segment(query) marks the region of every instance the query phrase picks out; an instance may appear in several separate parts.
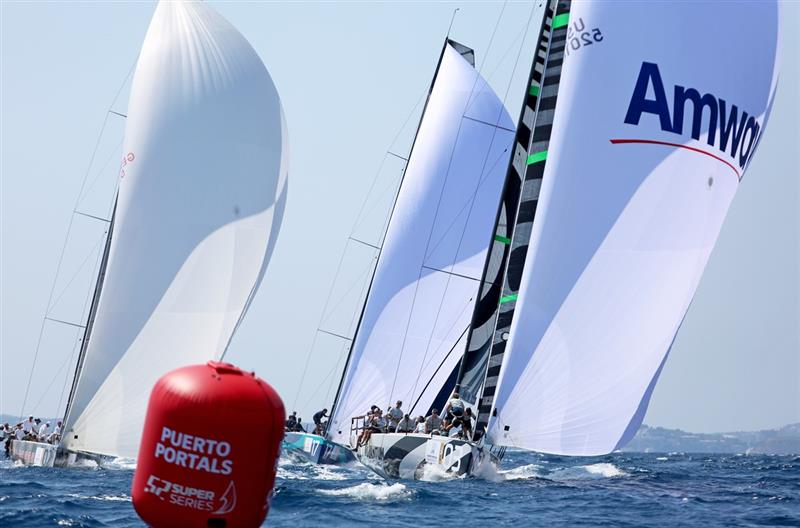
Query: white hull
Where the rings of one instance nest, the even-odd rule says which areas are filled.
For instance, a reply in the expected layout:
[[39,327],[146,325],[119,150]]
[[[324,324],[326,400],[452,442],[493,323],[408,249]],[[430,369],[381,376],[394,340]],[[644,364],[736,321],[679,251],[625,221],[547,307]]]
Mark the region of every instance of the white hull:
[[57,445],[40,442],[12,440],[9,451],[9,457],[12,461],[21,463],[26,466],[51,467],[69,467],[90,460],[100,465],[107,461],[111,461],[114,457],[67,450]]
[[381,476],[388,479],[410,479],[419,480],[423,478],[427,467],[434,467],[436,471],[456,476],[471,475],[484,463],[497,464],[497,459],[485,448],[468,441],[440,436],[414,433],[373,433],[367,443],[358,448],[357,455],[360,462]]
[[11,440],[9,455],[12,461],[19,462],[27,466],[53,467],[57,457],[58,447],[57,445],[40,442],[15,440]]

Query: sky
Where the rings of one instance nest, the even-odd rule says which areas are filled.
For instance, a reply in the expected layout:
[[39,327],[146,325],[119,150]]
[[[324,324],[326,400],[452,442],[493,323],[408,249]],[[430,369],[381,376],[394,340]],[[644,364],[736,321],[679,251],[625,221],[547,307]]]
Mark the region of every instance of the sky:
[[[364,257],[346,241],[357,222],[357,237],[376,237],[401,167],[386,151],[407,155],[415,123],[454,10],[459,7],[450,36],[476,50],[477,66],[505,101],[511,115],[518,116],[536,28],[527,25],[531,2],[389,3],[339,2],[210,2],[250,40],[267,66],[280,93],[288,122],[291,150],[290,193],[278,245],[263,282],[225,358],[273,383],[288,407],[306,417],[332,401],[345,351],[340,343],[327,343],[316,331],[324,314],[326,327],[346,331],[351,314],[357,309]],[[42,319],[43,315],[80,325],[105,223],[72,213],[73,209],[103,218],[109,213],[124,121],[108,109],[125,114],[129,76],[155,5],[151,2],[2,2],[0,17],[0,413],[53,416],[62,411],[80,329]],[[800,53],[800,38],[793,28],[800,19],[800,3],[784,3],[781,78],[770,124],[735,198],[696,295],[653,395],[645,423],[699,432],[765,429],[800,421]],[[352,283],[356,287],[340,306],[332,307]],[[344,273],[336,280],[337,266],[344,253]],[[334,301],[322,312],[332,287]],[[27,385],[35,355],[36,365],[29,389]],[[50,296],[60,259],[61,272]]]

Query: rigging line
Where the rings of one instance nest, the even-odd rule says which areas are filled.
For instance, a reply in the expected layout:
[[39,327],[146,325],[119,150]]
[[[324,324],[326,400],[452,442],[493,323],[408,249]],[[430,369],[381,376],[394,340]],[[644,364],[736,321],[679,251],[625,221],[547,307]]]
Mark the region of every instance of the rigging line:
[[97,216],[82,212],[82,211],[75,210],[73,213],[86,217],[98,220],[106,223],[110,223],[110,220],[108,219]]
[[[340,364],[342,363],[342,359],[346,358],[347,354],[346,355],[347,347],[343,345],[343,346],[336,364],[334,367],[333,372],[340,372]],[[329,385],[328,389],[326,392],[324,401],[330,401],[331,392],[334,384],[335,376],[332,376]]]
[[454,227],[457,221],[470,203],[473,202],[479,190],[502,159],[507,159],[505,156],[509,148],[505,148],[496,158],[489,170],[482,174],[477,186],[476,190],[472,197],[464,203],[449,225],[444,231],[439,239],[430,251],[425,254],[425,261],[427,261],[444,241],[452,228]]
[[47,316],[46,315],[44,319],[50,321],[67,325],[79,328],[85,328],[85,325],[82,325],[75,323]]
[[46,314],[50,314],[52,311],[58,304],[82,270],[92,256],[95,255],[101,245],[105,241],[106,232],[99,239],[90,252],[88,252],[82,263],[78,267],[60,293],[53,302],[47,309]]
[[[422,396],[439,371],[455,349],[458,344],[470,328],[470,325],[468,324],[459,337],[442,360],[437,368],[431,376],[426,385],[422,389],[419,394],[416,400],[411,407],[408,413],[411,416],[414,412],[414,411]],[[416,384],[415,387],[413,394],[416,390]]]
[[388,154],[395,157],[405,161],[407,162],[408,160],[408,158],[395,153],[390,151],[387,151],[387,155]]
[[[66,387],[70,379],[69,372],[67,372],[64,377],[64,380],[56,409],[58,414],[62,408],[63,398],[66,391]],[[76,339],[71,352],[68,359],[70,363],[72,362],[76,352],[78,348],[82,341],[82,339],[78,337]]]
[[[303,407],[308,408],[313,402],[320,390],[324,385],[326,381],[330,380],[329,387],[327,392],[330,392],[330,386],[335,378],[334,373],[338,371],[338,367],[344,354],[343,353],[347,348],[347,344],[344,343],[336,362],[326,375],[317,385],[313,393],[306,400],[303,405]],[[327,393],[326,395],[326,402],[327,400]]]
[[103,172],[108,166],[112,159],[114,159],[118,156],[124,141],[124,136],[109,153],[109,154],[102,166],[96,173],[94,177],[84,192],[84,196],[80,198],[76,208],[80,207],[93,189]]
[[317,329],[318,332],[320,332],[336,337],[349,341],[353,340],[352,339],[352,338],[333,332],[322,329]]
[[472,277],[465,275],[452,272],[441,269],[431,267],[423,265],[422,268],[437,272],[440,272],[448,275],[455,276],[477,282],[481,282],[481,279]]
[[470,109],[474,94],[474,89],[480,77],[487,60],[495,38],[498,29],[508,2],[508,0],[504,0],[502,7],[495,24],[488,44],[487,45],[486,51],[480,65],[476,70],[478,73],[467,103],[464,114]]
[[[75,204],[73,211],[76,209],[81,201],[89,174],[93,165],[108,119],[109,113],[116,101],[132,73],[138,60],[138,56],[134,61],[123,81],[120,85],[106,113],[85,173],[81,185]],[[46,321],[43,318],[34,352],[32,363],[27,382],[20,413],[20,419],[24,418],[24,410],[27,400],[40,349],[42,339]],[[72,214],[68,223],[67,231],[56,266],[56,272],[48,298],[46,306],[51,306],[58,276],[62,264],[75,216]]]
[[[489,79],[493,78],[505,60],[511,50],[515,47],[518,40],[522,37],[522,41],[519,46],[517,56],[514,67],[507,83],[507,87],[510,87],[514,78],[521,51],[524,47],[524,44],[527,37],[526,32],[530,24],[535,7],[535,3],[533,3],[530,11],[528,20],[522,27],[501,57],[491,72],[484,76],[484,79],[488,82]],[[470,110],[477,99],[478,98],[471,100],[468,111]]]
[[449,36],[455,20],[457,12],[461,9],[459,8],[455,8],[452,14],[450,24],[448,28],[446,38],[449,38]]
[[125,118],[129,117],[127,115],[117,112],[113,110],[109,110],[109,113]]
[[[67,356],[57,370],[55,374],[52,378],[49,383],[45,385],[45,389],[37,402],[30,411],[31,414],[35,414],[36,410],[37,410],[47,394],[48,394],[54,383],[58,377],[63,371],[66,366],[71,359],[77,346],[77,343],[81,340],[77,339],[73,347],[71,354]],[[60,403],[59,405],[56,409],[60,408]]]
[[[394,395],[394,392],[407,339],[411,321],[411,315],[414,310],[419,290],[419,285],[423,270],[420,266],[418,278],[415,284],[410,311],[409,315],[407,319],[394,376],[390,395]],[[464,120],[460,119],[456,133],[456,139],[451,150],[446,171],[444,180],[437,204],[433,222],[435,224],[438,219],[445,188],[449,177],[456,148]],[[463,119],[468,109],[476,88],[481,77],[478,68],[475,74],[475,78],[461,116]],[[486,51],[487,57],[491,48],[501,20],[507,4],[507,0],[504,0],[504,2],[491,36]],[[486,155],[482,169],[485,170],[485,166],[498,129],[494,128],[490,148]],[[433,229],[431,229],[426,244],[426,248],[422,255],[427,254],[433,235]],[[433,327],[435,328],[439,317],[444,300],[444,295],[439,305]],[[431,333],[421,366],[427,356],[432,337]],[[449,286],[450,276],[448,275],[447,285],[444,290]],[[487,58],[485,56],[480,66],[482,67]],[[457,258],[457,252],[455,258]]]
[[362,244],[368,246],[377,250],[381,250],[381,247],[377,246],[353,237],[351,236],[352,237],[348,237],[350,241],[351,240]]
[[368,264],[350,285],[347,289],[338,299],[327,312],[323,314],[317,328],[318,330],[327,323],[330,318],[350,294],[358,283],[363,283],[365,278],[375,266],[376,262],[375,263],[376,258],[374,256],[368,263]]
[[465,115],[463,118],[472,121],[492,127],[499,128],[506,131],[513,133],[517,131],[498,125],[500,124],[493,124],[485,121],[470,117]]
[[[383,202],[387,195],[396,197],[402,176],[406,170],[406,166],[404,165],[400,172],[400,176],[395,175],[378,193],[373,193],[374,198],[370,207],[364,211],[358,222],[354,227],[350,234],[356,233],[361,227],[366,219],[376,211]],[[384,233],[382,231],[379,237],[383,238]]]

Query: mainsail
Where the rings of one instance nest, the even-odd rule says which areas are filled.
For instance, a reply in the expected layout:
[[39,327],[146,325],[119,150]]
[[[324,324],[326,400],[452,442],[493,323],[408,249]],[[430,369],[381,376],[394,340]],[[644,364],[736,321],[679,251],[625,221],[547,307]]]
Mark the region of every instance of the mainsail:
[[157,7],[146,36],[136,68],[128,110],[119,193],[104,280],[67,414],[64,444],[68,449],[135,458],[150,390],[157,379],[172,368],[221,357],[257,288],[276,241],[286,199],[288,162],[287,134],[279,96],[266,68],[245,37],[204,2],[161,2]]
[[408,413],[427,414],[432,404],[449,396],[461,356],[478,286],[513,135],[511,120],[501,101],[474,68],[472,50],[448,40],[444,48],[405,173],[351,352],[328,432],[331,439],[345,444],[349,439],[351,417],[363,414],[373,404],[383,407],[399,398]]
[[[574,3],[562,0],[550,17],[552,45],[546,52],[545,68],[557,75],[549,85],[558,86],[553,108],[538,107],[534,126],[552,118],[547,148],[528,153],[527,165],[537,165],[542,184],[522,269],[510,325],[487,434],[490,443],[564,455],[606,454],[628,441],[641,425],[653,387],[703,272],[729,206],[766,125],[777,83],[778,6],[771,2],[739,3],[733,8],[711,3]],[[732,38],[721,38],[707,26],[709,19]]]

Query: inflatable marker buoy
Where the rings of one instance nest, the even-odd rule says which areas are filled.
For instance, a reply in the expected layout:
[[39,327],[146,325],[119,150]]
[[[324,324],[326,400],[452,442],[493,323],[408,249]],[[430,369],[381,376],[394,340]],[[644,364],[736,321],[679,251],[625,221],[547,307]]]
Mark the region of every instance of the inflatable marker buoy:
[[158,380],[151,393],[132,488],[133,505],[140,517],[151,527],[256,527],[262,524],[268,511],[285,420],[284,405],[275,391],[264,381],[227,363],[212,361],[205,365],[188,366],[168,373]]

